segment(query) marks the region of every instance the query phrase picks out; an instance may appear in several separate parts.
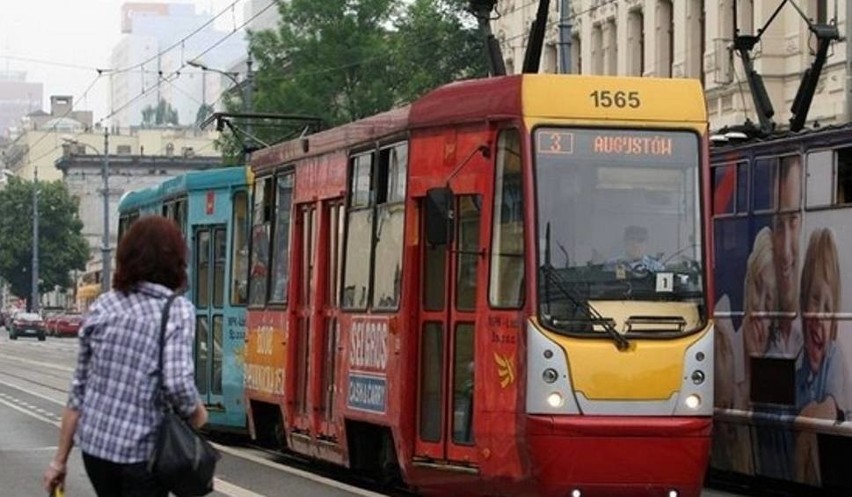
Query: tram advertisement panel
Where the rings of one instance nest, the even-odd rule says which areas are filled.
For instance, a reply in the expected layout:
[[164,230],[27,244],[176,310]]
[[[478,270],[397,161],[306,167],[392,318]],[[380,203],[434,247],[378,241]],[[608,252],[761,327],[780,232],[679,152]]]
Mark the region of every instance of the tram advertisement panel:
[[723,414],[717,426],[713,458],[717,468],[816,485],[848,479],[837,471],[841,462],[835,458],[840,444],[847,444],[852,431],[844,422],[852,418],[852,253],[842,248],[852,246],[852,208],[828,208],[832,206],[803,205],[805,178],[799,156],[753,160],[748,169],[745,163],[720,165],[713,169],[717,347],[716,406]]

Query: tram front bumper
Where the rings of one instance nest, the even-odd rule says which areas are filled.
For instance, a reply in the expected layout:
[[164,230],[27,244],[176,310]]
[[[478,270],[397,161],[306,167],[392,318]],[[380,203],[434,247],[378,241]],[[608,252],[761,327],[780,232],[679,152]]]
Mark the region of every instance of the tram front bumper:
[[534,416],[528,417],[527,433],[534,479],[538,484],[540,495],[566,497],[627,496],[696,497],[700,495],[710,451],[711,437],[711,417]]

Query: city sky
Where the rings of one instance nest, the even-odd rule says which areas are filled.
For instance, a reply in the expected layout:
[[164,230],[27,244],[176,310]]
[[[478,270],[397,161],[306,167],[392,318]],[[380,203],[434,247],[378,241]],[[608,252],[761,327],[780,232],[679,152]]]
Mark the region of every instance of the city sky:
[[[0,10],[0,70],[26,71],[28,82],[41,82],[44,86],[44,102],[42,108],[48,110],[49,96],[54,95],[73,95],[77,110],[92,110],[96,121],[108,115],[108,80],[105,76],[98,79],[97,69],[109,69],[109,55],[113,46],[120,40],[120,7],[131,0],[27,0],[23,1],[4,1]],[[218,19],[215,25],[218,29],[229,31],[243,22],[244,0],[135,0],[139,3],[188,3],[196,5],[196,11],[216,15],[233,4],[233,9]],[[82,96],[91,85],[88,95]]]

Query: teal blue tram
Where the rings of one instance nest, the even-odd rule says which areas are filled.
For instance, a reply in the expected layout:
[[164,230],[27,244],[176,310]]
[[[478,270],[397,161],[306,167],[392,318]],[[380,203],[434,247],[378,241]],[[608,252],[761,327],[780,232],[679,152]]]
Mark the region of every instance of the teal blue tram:
[[196,336],[194,350],[196,384],[209,410],[211,427],[220,430],[245,431],[247,427],[243,390],[244,378],[245,307],[247,302],[248,211],[252,171],[244,167],[228,167],[188,173],[168,180],[158,185],[127,193],[119,203],[119,235],[123,234],[134,221],[145,215],[161,215],[176,221],[184,233],[189,248],[187,296],[197,308]]

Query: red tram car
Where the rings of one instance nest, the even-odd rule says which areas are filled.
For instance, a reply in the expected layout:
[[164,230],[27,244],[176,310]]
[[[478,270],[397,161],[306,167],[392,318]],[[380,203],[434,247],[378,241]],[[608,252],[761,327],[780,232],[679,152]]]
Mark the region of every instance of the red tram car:
[[713,340],[708,227],[705,218],[709,193],[706,110],[700,84],[688,80],[540,75],[523,75],[462,82],[439,88],[411,105],[255,152],[250,163],[255,176],[251,227],[246,348],[246,399],[252,436],[273,440],[289,450],[383,478],[397,478],[416,491],[433,495],[566,496],[622,495],[699,496],[709,455],[713,398]]

